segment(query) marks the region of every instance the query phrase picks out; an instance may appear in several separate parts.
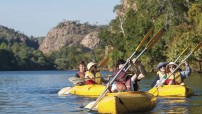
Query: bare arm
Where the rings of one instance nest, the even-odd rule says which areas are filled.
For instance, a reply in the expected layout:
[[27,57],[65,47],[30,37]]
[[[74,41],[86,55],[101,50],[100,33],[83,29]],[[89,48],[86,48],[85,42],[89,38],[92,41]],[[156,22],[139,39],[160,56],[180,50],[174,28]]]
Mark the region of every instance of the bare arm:
[[183,78],[184,78],[188,77],[191,73],[191,69],[186,61],[182,61],[185,65],[185,70],[180,72],[182,73],[181,74]]
[[141,78],[145,77],[146,73],[146,72],[142,64],[138,61],[134,59],[133,62],[133,64],[134,62],[136,66],[137,66],[140,73],[138,76],[139,77],[143,77]]
[[128,60],[131,65],[131,67],[132,67],[134,71],[134,75],[138,76],[139,74],[138,70],[137,69],[134,64],[136,63],[134,62],[130,59],[131,60]]

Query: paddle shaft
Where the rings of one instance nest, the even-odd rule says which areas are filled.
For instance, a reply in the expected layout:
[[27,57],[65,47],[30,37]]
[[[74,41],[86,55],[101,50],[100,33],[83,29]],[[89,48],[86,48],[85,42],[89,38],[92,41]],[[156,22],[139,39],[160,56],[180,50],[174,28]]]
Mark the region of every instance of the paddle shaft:
[[[124,65],[122,67],[118,72],[107,85],[106,89],[104,91],[98,98],[95,102],[94,105],[88,110],[92,110],[92,109],[102,98],[103,97],[104,97],[107,92],[107,91],[109,88],[109,87],[114,81],[120,73],[126,66],[129,62],[130,61],[126,61]],[[156,40],[159,40],[159,38],[162,34],[163,30],[162,28],[156,35],[155,33],[155,36],[151,38],[144,50],[136,57],[136,60],[144,53],[146,49],[150,47],[156,43]],[[136,47],[136,49],[128,59],[130,60],[130,58],[131,60],[139,48],[139,45],[137,49]],[[141,41],[145,40],[143,41],[147,41],[145,39],[150,36],[147,35],[147,37],[143,37],[145,38]],[[128,69],[127,67],[125,71],[127,71],[130,67],[132,65],[129,65]],[[142,42],[139,44],[142,45]]]
[[[113,77],[111,81],[108,82],[110,83],[108,83],[106,88],[103,92],[96,100],[92,107],[91,106],[89,110],[93,110],[91,109],[104,97],[107,92],[107,91],[112,83],[113,83],[116,78],[120,73],[126,66],[128,63],[128,61],[126,61],[126,62],[116,75]],[[132,54],[129,58],[130,59],[132,59],[135,54],[140,47],[140,46],[144,45],[143,44],[152,33],[153,32],[153,28],[149,30],[149,31],[145,36],[139,45]]]
[[187,46],[187,48],[185,48],[185,49],[177,58],[174,62],[176,63],[182,55],[189,47],[191,45]]
[[[198,49],[202,46],[202,40],[193,50],[189,55],[186,55],[188,56],[184,58],[183,61],[185,61]],[[165,79],[167,79],[180,67],[183,63],[182,61],[175,69],[172,73],[171,71],[171,74]]]
[[[146,50],[156,44],[159,40],[163,34],[164,30],[165,29],[162,29],[156,33],[150,40],[146,46],[141,52],[135,59],[137,60]],[[130,64],[126,69],[126,72],[131,66]]]
[[[123,66],[114,77],[113,77],[111,81],[108,82],[110,83],[108,83],[106,88],[102,94],[97,98],[99,99],[96,99],[96,100],[92,107],[91,106],[89,110],[93,110],[91,109],[104,97],[108,90],[110,86],[114,81],[116,78],[120,73],[126,66],[128,63],[128,61],[126,61],[126,62]],[[129,59],[132,59],[133,55],[134,56],[136,52],[135,50],[134,53],[131,55]]]
[[[183,61],[185,61],[198,49],[202,46],[202,40],[193,50],[192,52],[183,59]],[[167,76],[165,80],[169,78],[183,63],[182,61],[175,69],[172,73],[171,71],[171,74],[168,76]],[[157,87],[157,83],[156,85],[153,87]],[[161,78],[160,81],[162,80]]]
[[[136,60],[145,52],[147,48],[143,48],[145,49],[135,58]],[[131,67],[131,63],[126,69],[126,71]]]
[[85,79],[89,79],[102,78],[107,78],[112,75],[108,75],[110,76],[97,77],[89,78],[79,78],[71,81],[83,80],[84,82]]
[[[171,71],[171,74],[165,78],[166,81],[178,68],[182,65],[182,61],[175,69],[172,73]],[[157,82],[156,85],[153,87],[157,87],[157,90],[158,88],[157,84],[158,86]],[[188,57],[188,56],[184,59],[185,61]],[[160,83],[161,82],[163,79],[160,79]],[[189,56],[191,55],[190,53]],[[163,83],[164,83],[164,82],[163,81]]]

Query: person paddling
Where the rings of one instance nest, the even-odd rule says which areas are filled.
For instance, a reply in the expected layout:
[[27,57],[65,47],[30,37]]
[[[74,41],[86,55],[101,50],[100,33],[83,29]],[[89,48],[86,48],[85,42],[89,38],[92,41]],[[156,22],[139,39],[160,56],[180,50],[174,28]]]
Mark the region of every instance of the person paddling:
[[167,62],[160,62],[157,66],[156,68],[158,69],[157,74],[157,75],[153,81],[151,85],[151,87],[153,87],[157,84],[156,83],[158,84],[160,82],[158,81],[163,79],[161,78],[166,78],[166,65],[169,63]]
[[85,76],[86,69],[86,65],[85,61],[81,61],[78,65],[79,70],[76,74],[75,77],[80,78],[84,78]]
[[[138,91],[139,89],[139,87],[137,83],[139,81],[143,78],[145,77],[145,70],[144,70],[142,65],[137,61],[135,60],[133,61],[129,60],[132,68],[133,68],[134,72],[134,73],[131,77],[131,72],[125,72],[126,68],[125,68],[120,72],[118,76],[115,80],[115,81],[112,85],[111,90],[112,92],[125,91]],[[116,75],[117,71],[118,73],[121,68],[122,68],[125,63],[125,61],[121,59],[120,58],[117,62],[116,66],[116,70],[114,71],[113,75]],[[138,68],[138,70],[136,69],[135,64]]]
[[189,77],[191,73],[191,69],[186,61],[182,61],[182,63],[184,63],[186,69],[184,70],[179,69],[175,70],[178,65],[174,62],[170,62],[166,67],[167,77],[166,84],[171,85],[184,85],[184,82],[183,82],[186,77],[187,79],[188,75]]
[[82,61],[78,63],[78,66],[79,70],[75,75],[74,77],[70,77],[69,80],[71,82],[75,85],[85,85],[85,81],[84,81],[86,69],[86,65],[85,61]]
[[97,69],[97,64],[93,62],[89,62],[91,63],[88,63],[87,67],[88,71],[85,72],[85,83],[88,84],[100,84],[104,83],[104,84],[108,83],[109,80],[106,80],[103,78],[101,76],[100,70]]

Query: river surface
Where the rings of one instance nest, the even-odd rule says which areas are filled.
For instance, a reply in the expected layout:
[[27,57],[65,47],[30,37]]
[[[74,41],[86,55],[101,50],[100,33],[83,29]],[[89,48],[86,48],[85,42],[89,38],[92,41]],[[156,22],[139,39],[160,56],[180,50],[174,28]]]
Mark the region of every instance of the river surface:
[[[96,114],[96,112],[89,112],[85,111],[83,107],[87,104],[96,99],[79,97],[75,95],[60,96],[56,95],[59,90],[67,86],[72,86],[72,84],[68,81],[68,77],[72,76],[78,71],[11,71],[13,72],[8,71],[4,72],[0,71],[0,113],[3,114],[9,113],[18,114],[22,114],[26,113],[31,114]],[[202,74],[193,74],[185,80],[185,83],[194,90],[195,95],[188,98],[164,98],[158,97],[156,107],[149,111],[145,112],[145,114],[168,114],[166,113],[173,114],[202,114]],[[140,84],[141,90],[146,91],[150,89],[150,85],[154,77],[150,73],[146,78],[142,79],[139,84]],[[109,72],[102,72],[103,75],[112,74]]]

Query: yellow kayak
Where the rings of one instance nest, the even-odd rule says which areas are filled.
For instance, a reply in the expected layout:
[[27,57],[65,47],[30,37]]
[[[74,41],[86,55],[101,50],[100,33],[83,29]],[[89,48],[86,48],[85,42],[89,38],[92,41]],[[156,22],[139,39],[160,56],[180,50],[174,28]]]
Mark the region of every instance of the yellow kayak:
[[69,92],[71,93],[69,94],[73,94],[81,96],[92,97],[97,97],[101,94],[103,94],[101,93],[105,90],[106,86],[97,84],[91,84],[93,85],[88,85],[76,86],[72,87]]
[[162,85],[164,86],[157,88],[158,87],[154,87],[147,92],[150,93],[154,95],[154,96],[169,97],[188,97],[194,95],[194,93],[192,89],[186,86],[178,85]]
[[124,92],[112,93],[108,93],[98,104],[98,112],[101,113],[131,113],[143,111],[147,111],[155,107],[156,103],[156,97],[151,94],[147,93],[148,92],[136,91],[131,91],[129,92]]

